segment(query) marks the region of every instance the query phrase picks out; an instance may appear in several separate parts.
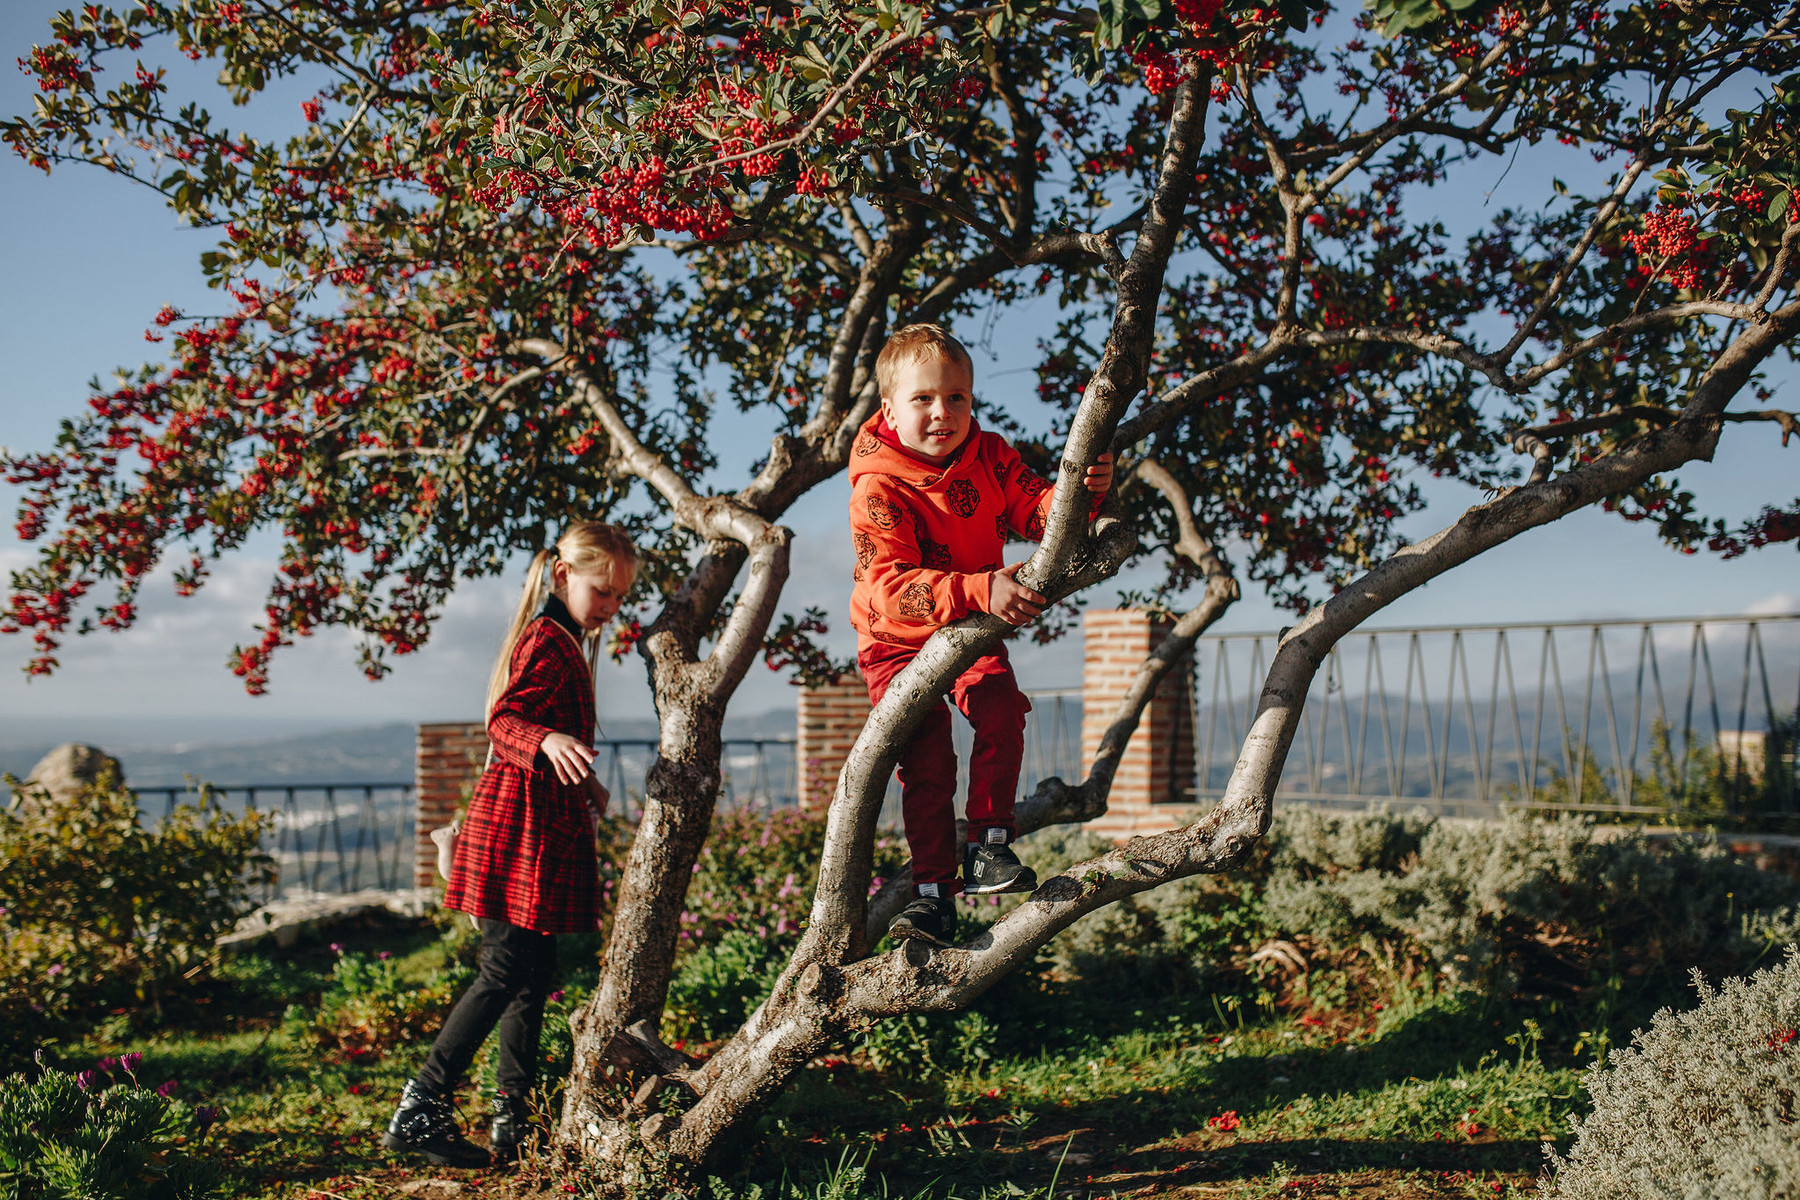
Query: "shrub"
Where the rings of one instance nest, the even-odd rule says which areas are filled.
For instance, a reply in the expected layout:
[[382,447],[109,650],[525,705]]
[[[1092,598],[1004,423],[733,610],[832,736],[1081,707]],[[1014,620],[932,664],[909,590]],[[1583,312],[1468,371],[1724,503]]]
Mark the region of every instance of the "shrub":
[[213,956],[215,940],[251,907],[251,888],[272,878],[272,861],[258,849],[266,818],[253,813],[233,817],[211,806],[179,805],[154,831],[143,827],[135,795],[105,776],[72,798],[59,799],[15,783],[12,807],[0,813],[0,1019],[25,1035],[15,1045],[55,1036],[98,1009],[143,1000],[158,1010],[171,989],[195,982]]
[[[1230,874],[1181,880],[1090,914],[1052,942],[1046,955],[1050,975],[1134,995],[1242,987],[1272,971],[1255,952],[1273,943],[1339,960],[1368,948],[1461,986],[1502,994],[1577,990],[1599,979],[1633,977],[1674,988],[1692,965],[1719,974],[1742,972],[1800,932],[1800,882],[1750,865],[1707,843],[1686,839],[1654,843],[1637,833],[1616,836],[1576,819],[1541,820],[1519,816],[1492,823],[1446,823],[1418,814],[1331,814],[1297,808],[1284,810],[1249,860]],[[1042,875],[1109,848],[1080,831],[1044,831],[1022,847]]]
[[1665,1008],[1654,1017],[1650,1031],[1635,1033],[1632,1046],[1612,1054],[1607,1064],[1591,1067],[1583,1081],[1593,1100],[1593,1112],[1575,1122],[1576,1140],[1567,1158],[1550,1155],[1555,1175],[1539,1189],[1546,1200],[1614,1200],[1617,1196],[1674,1197],[1730,1196],[1739,1200],[1795,1195],[1800,1186],[1800,982],[1800,950],[1791,949],[1784,962],[1745,978],[1731,978],[1715,991],[1695,972],[1699,1006],[1679,1014]]
[[403,979],[388,952],[373,956],[340,950],[329,983],[313,1010],[291,1005],[285,1018],[289,1029],[313,1039],[321,1048],[335,1050],[350,1060],[378,1057],[404,1043],[434,1035],[453,1004],[474,977],[473,969],[457,963],[433,972],[421,983]]
[[[718,815],[697,863],[681,921],[680,946],[662,1033],[671,1040],[709,1040],[729,1034],[767,996],[799,940],[815,890],[825,831],[825,814],[785,810],[771,814],[744,809]],[[890,834],[881,834],[874,848],[875,885],[898,869],[906,856],[900,841]]]
[[107,1086],[105,1073],[90,1070],[79,1076],[47,1069],[34,1081],[15,1074],[0,1084],[0,1193],[17,1200],[198,1200],[226,1194],[222,1175],[212,1162],[192,1156],[193,1140],[202,1136],[217,1114],[203,1108],[196,1110],[129,1081]]
[[1565,988],[1587,982],[1597,973],[1675,976],[1698,964],[1720,973],[1748,968],[1776,942],[1791,937],[1792,917],[1779,911],[1800,899],[1800,884],[1782,875],[1757,869],[1713,845],[1684,838],[1654,845],[1638,832],[1609,838],[1579,819],[1538,820],[1516,815],[1494,823],[1446,823],[1384,815],[1338,816],[1293,809],[1282,816],[1262,868],[1268,931],[1339,949],[1353,948],[1365,939],[1388,943],[1457,982],[1500,992]]
[[737,1028],[772,990],[789,955],[777,942],[745,930],[727,930],[716,942],[697,946],[683,956],[671,980],[663,1025],[664,1035],[683,1040],[708,1041],[724,1037]]

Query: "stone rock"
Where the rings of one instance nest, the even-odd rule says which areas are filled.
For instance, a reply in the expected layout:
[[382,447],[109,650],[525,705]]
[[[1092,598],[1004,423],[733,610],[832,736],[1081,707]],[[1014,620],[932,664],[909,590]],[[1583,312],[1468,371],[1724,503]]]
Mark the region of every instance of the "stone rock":
[[450,1197],[461,1196],[466,1190],[464,1184],[458,1181],[434,1178],[412,1180],[399,1184],[397,1190],[403,1194],[427,1200],[446,1200]]
[[417,919],[436,907],[438,896],[436,888],[393,890],[368,889],[351,893],[325,893],[295,892],[273,901],[240,919],[234,931],[219,938],[217,945],[222,952],[235,953],[271,939],[279,949],[291,948],[302,936],[319,936],[337,928],[366,922],[369,918],[388,914]]
[[119,783],[124,783],[124,773],[120,762],[97,747],[76,743],[69,743],[57,747],[44,756],[26,776],[25,783],[46,789],[54,799],[60,801],[73,798],[109,768]]

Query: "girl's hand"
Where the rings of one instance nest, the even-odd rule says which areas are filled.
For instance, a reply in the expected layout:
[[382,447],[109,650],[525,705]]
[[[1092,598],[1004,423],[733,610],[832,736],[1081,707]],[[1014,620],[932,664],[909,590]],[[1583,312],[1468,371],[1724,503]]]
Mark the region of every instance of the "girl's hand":
[[559,732],[552,732],[546,735],[540,747],[540,751],[549,763],[559,780],[566,785],[576,785],[591,776],[590,765],[594,757],[594,752],[575,738]]
[[604,815],[610,800],[610,792],[598,779],[597,775],[590,773],[587,778],[588,800],[589,806],[596,819]]

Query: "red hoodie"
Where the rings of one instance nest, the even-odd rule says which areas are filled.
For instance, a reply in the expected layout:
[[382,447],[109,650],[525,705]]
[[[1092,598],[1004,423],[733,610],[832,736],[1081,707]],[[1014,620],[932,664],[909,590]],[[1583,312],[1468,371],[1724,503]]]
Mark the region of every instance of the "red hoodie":
[[[862,650],[876,643],[919,646],[944,624],[988,608],[990,573],[1000,567],[1008,540],[1041,540],[1052,499],[1052,485],[1031,471],[1003,438],[974,425],[954,460],[944,467],[930,464],[904,447],[879,411],[860,429],[848,470],[853,492],[848,510],[857,560],[850,610]],[[1103,497],[1094,496],[1095,511]]]

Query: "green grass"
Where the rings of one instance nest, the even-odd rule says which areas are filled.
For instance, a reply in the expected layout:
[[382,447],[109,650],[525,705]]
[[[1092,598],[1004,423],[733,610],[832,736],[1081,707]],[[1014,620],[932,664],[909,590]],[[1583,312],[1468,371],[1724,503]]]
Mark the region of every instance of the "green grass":
[[[1216,1006],[1208,996],[1176,996],[1126,1009],[1109,995],[1018,993],[1013,1013],[1004,994],[977,1015],[914,1019],[888,1027],[874,1055],[826,1056],[806,1068],[766,1118],[749,1159],[716,1189],[721,1200],[837,1200],[878,1196],[981,1200],[1033,1195],[1462,1197],[1522,1196],[1533,1188],[1545,1139],[1561,1136],[1578,1103],[1577,1066],[1567,1044],[1549,1049],[1528,1021],[1533,1012],[1446,994],[1413,993],[1395,984],[1385,1006],[1316,1008],[1304,1019],[1253,1002]],[[290,956],[250,955],[232,964],[211,994],[162,1029],[127,1033],[121,1019],[61,1055],[64,1066],[133,1049],[146,1055],[138,1077],[151,1086],[174,1079],[186,1100],[219,1107],[225,1115],[206,1140],[239,1178],[235,1194],[254,1200],[392,1197],[402,1183],[423,1177],[455,1179],[469,1196],[515,1194],[505,1174],[435,1170],[397,1160],[378,1144],[396,1096],[427,1052],[421,1041],[353,1057],[321,1046],[304,1024],[331,980],[332,950],[310,945]],[[428,926],[343,939],[348,952],[392,947],[399,976],[420,983],[459,951]],[[591,958],[567,955],[565,975],[576,988],[594,974]],[[551,1077],[567,1069],[565,1036],[546,1036]],[[461,1101],[467,1126],[479,1130],[486,1115],[471,1086]],[[290,999],[300,1012],[282,1020]]]
[[1135,1028],[925,1076],[892,1069],[875,1075],[829,1061],[810,1067],[770,1117],[761,1149],[739,1178],[824,1178],[846,1148],[895,1194],[957,1196],[1034,1191],[1073,1188],[1082,1195],[1326,1195],[1441,1196],[1522,1194],[1533,1189],[1546,1139],[1562,1136],[1578,1101],[1575,1065],[1546,1065],[1533,1028],[1455,997],[1434,997],[1392,1012],[1335,1015],[1323,1026],[1269,1018],[1240,1027],[1133,1011]]

